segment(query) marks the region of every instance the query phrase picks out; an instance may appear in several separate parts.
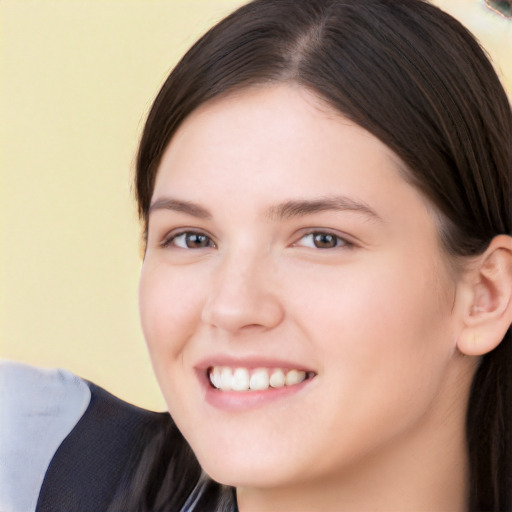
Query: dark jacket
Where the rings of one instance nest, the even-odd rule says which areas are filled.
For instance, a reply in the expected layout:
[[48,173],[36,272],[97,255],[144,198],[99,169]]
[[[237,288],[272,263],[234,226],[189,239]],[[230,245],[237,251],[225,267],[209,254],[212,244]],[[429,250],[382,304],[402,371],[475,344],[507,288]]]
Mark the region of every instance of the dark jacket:
[[0,447],[0,512],[141,512],[145,511],[194,512],[236,512],[236,502],[234,490],[213,481],[202,471],[190,448],[168,414],[147,411],[122,401],[95,385],[62,370],[46,370],[10,362],[0,364],[0,402],[2,406]]

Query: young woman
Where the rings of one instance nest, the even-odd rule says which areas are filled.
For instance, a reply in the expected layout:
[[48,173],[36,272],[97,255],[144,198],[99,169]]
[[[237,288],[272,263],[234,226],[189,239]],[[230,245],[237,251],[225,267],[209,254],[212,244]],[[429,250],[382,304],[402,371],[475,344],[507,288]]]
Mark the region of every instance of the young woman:
[[[512,485],[511,432],[511,238],[512,124],[510,106],[492,68],[480,48],[461,25],[426,2],[367,0],[351,1],[315,0],[303,2],[258,0],[240,9],[206,34],[181,61],[162,88],[149,115],[138,157],[137,191],[140,213],[146,228],[146,250],[140,292],[142,322],[156,373],[172,416],[204,468],[213,479],[237,488],[239,510],[510,510]],[[282,387],[282,371],[292,382]]]
[[[165,82],[150,111],[138,153],[136,191],[146,239],[140,288],[141,321],[156,373],[171,415],[147,415],[115,405],[127,418],[111,428],[110,440],[123,431],[123,443],[107,457],[107,467],[124,468],[105,499],[109,510],[357,511],[362,510],[453,511],[512,510],[511,348],[512,294],[512,119],[510,106],[493,68],[472,36],[455,20],[422,0],[254,0],[217,24],[192,47]],[[69,442],[55,467],[63,468],[80,443]],[[97,411],[80,431],[93,443]],[[90,385],[95,405],[113,401]],[[44,497],[38,510],[50,510],[51,499]],[[59,488],[56,476],[46,490]]]

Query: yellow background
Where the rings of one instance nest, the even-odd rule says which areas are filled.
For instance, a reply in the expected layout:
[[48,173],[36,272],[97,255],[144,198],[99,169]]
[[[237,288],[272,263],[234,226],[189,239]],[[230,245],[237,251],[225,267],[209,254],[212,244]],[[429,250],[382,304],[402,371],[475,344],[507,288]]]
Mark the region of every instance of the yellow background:
[[[1,271],[0,280],[0,356],[46,366],[64,367],[103,386],[120,397],[144,407],[163,410],[164,406],[152,374],[138,321],[137,286],[139,267],[139,229],[131,188],[134,157],[142,123],[153,98],[174,63],[203,31],[242,0],[4,0],[0,1],[0,230]],[[478,0],[439,0],[435,2],[456,15],[473,30],[493,56],[508,88],[512,90],[512,23],[488,11]]]

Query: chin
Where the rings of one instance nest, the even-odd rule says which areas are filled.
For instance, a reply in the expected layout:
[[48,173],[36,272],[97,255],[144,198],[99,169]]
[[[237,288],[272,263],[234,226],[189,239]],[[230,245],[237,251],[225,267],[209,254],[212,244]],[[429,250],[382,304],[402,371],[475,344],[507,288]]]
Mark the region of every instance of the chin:
[[207,474],[215,481],[224,485],[235,487],[258,488],[270,488],[278,486],[284,486],[288,483],[295,481],[295,472],[291,472],[272,463],[268,463],[260,465],[246,460],[239,463],[233,463],[227,462],[219,464],[218,462],[209,463],[200,461],[202,467]]
[[211,451],[211,446],[206,448],[204,452],[200,450],[194,450],[202,468],[212,479],[222,484],[235,487],[249,487],[266,488],[284,485],[297,479],[300,474],[296,469],[302,465],[298,461],[287,456],[277,454],[275,450],[271,452],[258,448],[257,444],[253,444],[252,449],[240,450],[231,446],[220,450]]

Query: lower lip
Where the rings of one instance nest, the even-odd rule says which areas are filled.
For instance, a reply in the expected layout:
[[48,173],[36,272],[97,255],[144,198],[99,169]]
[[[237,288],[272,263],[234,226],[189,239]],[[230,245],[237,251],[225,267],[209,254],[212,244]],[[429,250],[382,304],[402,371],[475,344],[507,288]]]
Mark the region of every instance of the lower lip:
[[265,406],[275,401],[291,397],[304,390],[315,378],[309,378],[298,384],[276,388],[269,387],[267,390],[257,391],[223,391],[212,387],[207,378],[203,378],[203,384],[205,387],[205,399],[208,404],[218,409],[226,411],[234,412],[247,410]]

